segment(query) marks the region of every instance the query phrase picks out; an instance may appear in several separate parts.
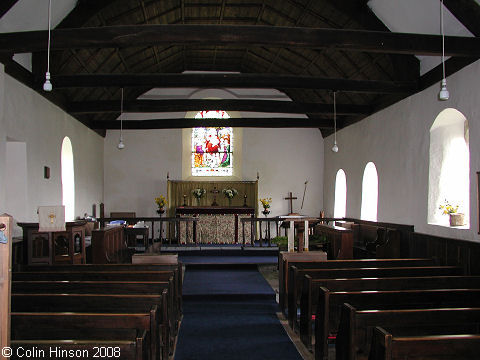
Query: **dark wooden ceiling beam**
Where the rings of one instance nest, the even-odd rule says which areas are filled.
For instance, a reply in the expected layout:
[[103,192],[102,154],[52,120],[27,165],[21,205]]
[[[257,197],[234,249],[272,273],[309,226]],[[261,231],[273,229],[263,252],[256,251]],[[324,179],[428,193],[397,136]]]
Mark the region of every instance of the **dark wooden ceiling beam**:
[[[412,34],[357,30],[258,26],[212,25],[123,25],[92,28],[56,29],[52,31],[52,49],[57,50],[77,48],[131,47],[174,44],[187,45],[205,44],[226,46],[230,45],[303,48],[331,48],[349,51],[426,55],[441,55],[441,35]],[[47,45],[47,31],[32,31],[0,34],[0,48],[2,52],[13,53],[32,52],[44,50]],[[480,56],[480,38],[447,36],[445,40],[446,56]]]
[[[376,16],[368,5],[368,0],[329,0],[330,4],[336,8],[341,13],[348,15],[351,19],[352,22],[360,24],[363,29],[375,31],[390,32],[390,31],[380,19]],[[417,79],[418,77],[420,66],[420,62],[415,56],[402,54],[389,54],[389,56],[395,69],[394,74],[397,80]],[[377,65],[380,70],[383,71],[382,67]]]
[[[125,130],[158,129],[169,129],[190,128],[198,126],[213,127],[229,126],[234,127],[278,128],[314,128],[329,129],[333,128],[333,124],[331,120],[322,119],[300,118],[241,118],[219,119],[194,119],[179,118],[175,119],[162,119],[140,120],[122,120],[122,128]],[[91,121],[90,126],[95,129],[120,129],[120,120],[114,120],[112,121]]]
[[396,82],[364,80],[337,79],[308,76],[265,74],[171,74],[143,73],[141,74],[89,74],[67,75],[52,75],[52,82],[56,88],[96,87],[100,86],[111,87],[156,87],[160,88],[173,87],[177,88],[188,87],[255,88],[296,89],[321,89],[354,92],[381,93],[410,93],[416,90],[417,86],[415,82]]
[[469,31],[476,36],[480,36],[480,5],[474,0],[443,0],[444,4],[448,9]]
[[[223,109],[227,111],[241,111],[296,114],[326,114],[331,115],[334,107],[330,104],[306,103],[300,103],[289,101],[263,100],[215,100],[193,99],[171,99],[169,100],[145,100],[125,101],[124,106],[124,112],[150,113],[159,112],[177,112],[205,110],[214,110]],[[119,101],[84,101],[82,102],[70,102],[67,107],[69,113],[77,114],[98,113],[119,113]],[[371,114],[371,107],[363,105],[341,104],[337,104],[337,115],[366,115]]]
[[0,18],[2,18],[16,3],[20,0],[2,0],[2,2],[0,2]]

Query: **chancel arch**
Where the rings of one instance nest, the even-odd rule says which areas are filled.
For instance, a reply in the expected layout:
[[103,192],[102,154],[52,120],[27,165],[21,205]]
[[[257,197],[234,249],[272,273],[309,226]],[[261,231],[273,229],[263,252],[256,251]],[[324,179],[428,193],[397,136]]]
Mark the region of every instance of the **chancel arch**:
[[459,212],[465,214],[465,226],[469,227],[470,192],[469,165],[470,161],[469,140],[469,128],[467,119],[461,112],[452,108],[447,108],[438,114],[430,129],[429,166],[428,201],[428,223],[438,225],[449,226],[449,218],[440,207],[449,204]]
[[346,212],[347,190],[347,186],[346,175],[343,169],[339,169],[336,174],[335,189],[334,218],[342,218],[346,216]]
[[378,197],[378,175],[376,167],[373,162],[368,162],[365,168],[363,176],[362,185],[361,220],[377,221]]
[[70,221],[74,220],[75,216],[75,186],[74,165],[74,161],[72,145],[69,137],[65,137],[63,140],[61,150],[61,170],[62,192],[62,203],[65,207],[65,220]]

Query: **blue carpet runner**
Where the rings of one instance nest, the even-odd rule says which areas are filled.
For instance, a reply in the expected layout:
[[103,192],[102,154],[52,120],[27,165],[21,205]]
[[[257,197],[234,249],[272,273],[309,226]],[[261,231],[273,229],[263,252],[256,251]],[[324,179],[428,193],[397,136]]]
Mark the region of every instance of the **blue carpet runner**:
[[275,301],[275,293],[258,271],[256,266],[248,265],[239,266],[225,265],[210,266],[206,265],[187,265],[183,286],[184,301],[183,305],[184,315],[180,330],[176,349],[175,360],[232,360],[287,359],[298,360],[302,359],[277,318],[278,305]]

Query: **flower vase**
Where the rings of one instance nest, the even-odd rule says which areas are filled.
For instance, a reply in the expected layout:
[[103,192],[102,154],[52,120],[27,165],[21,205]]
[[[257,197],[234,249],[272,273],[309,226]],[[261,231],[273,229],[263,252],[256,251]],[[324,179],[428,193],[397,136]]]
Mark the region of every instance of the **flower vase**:
[[231,207],[232,205],[232,198],[227,198],[228,200],[228,206]]
[[462,213],[450,213],[449,216],[450,226],[463,226],[464,224],[464,214]]
[[196,198],[196,206],[199,207],[200,205],[200,198],[196,197],[195,200]]
[[266,218],[270,212],[271,211],[267,208],[263,208],[265,209],[261,212],[263,213]]
[[164,207],[159,207],[156,211],[159,216],[160,216],[165,213],[165,211]]

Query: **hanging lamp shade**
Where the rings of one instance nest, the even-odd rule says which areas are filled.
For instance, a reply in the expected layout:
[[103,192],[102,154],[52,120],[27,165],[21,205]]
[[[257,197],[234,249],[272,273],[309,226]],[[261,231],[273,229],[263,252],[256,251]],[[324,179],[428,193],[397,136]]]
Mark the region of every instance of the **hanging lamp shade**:
[[124,88],[122,88],[121,91],[121,96],[120,115],[120,135],[119,142],[117,146],[118,149],[121,150],[125,148],[125,145],[123,141],[123,104],[124,92]]
[[44,84],[43,85],[43,90],[48,92],[53,90],[52,89],[52,84],[50,81],[51,77],[49,69],[50,65],[50,53],[51,33],[51,0],[49,0],[48,13],[48,38],[47,59],[47,64],[46,79]]
[[440,25],[441,29],[442,45],[442,61],[443,77],[441,83],[441,88],[438,97],[439,100],[444,101],[448,100],[450,95],[448,90],[447,87],[446,81],[445,64],[445,44],[444,37],[445,39],[444,31],[443,10],[443,0],[441,0],[440,5],[441,9],[440,10]]
[[336,153],[339,151],[338,144],[337,146],[336,132],[337,128],[336,130],[336,93],[334,90],[333,94],[334,120],[334,144],[332,148],[332,151]]

